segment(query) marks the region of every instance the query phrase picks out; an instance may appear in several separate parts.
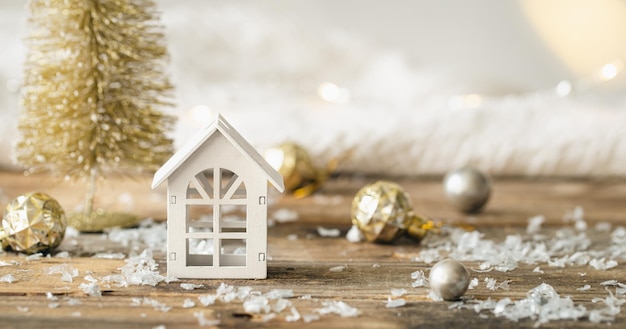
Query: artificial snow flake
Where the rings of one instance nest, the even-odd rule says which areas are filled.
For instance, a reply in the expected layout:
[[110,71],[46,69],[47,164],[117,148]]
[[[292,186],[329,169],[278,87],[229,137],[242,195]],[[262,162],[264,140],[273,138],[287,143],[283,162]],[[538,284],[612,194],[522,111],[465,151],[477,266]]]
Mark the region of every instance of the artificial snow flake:
[[29,308],[27,307],[17,306],[16,309],[20,312],[29,312]]
[[598,309],[590,311],[589,316],[589,320],[594,323],[607,322],[613,321],[615,316],[620,313],[622,304],[626,303],[626,299],[621,298],[617,298],[607,289],[609,293],[607,297],[603,299],[599,298],[595,298],[591,301],[595,303],[599,302],[603,302],[606,306],[605,308]]
[[469,291],[470,290],[473,289],[478,286],[479,283],[478,278],[473,278],[470,282],[468,286]]
[[394,288],[395,289],[391,289],[391,296],[394,297],[399,297],[405,295],[407,292],[407,290],[402,288],[398,289]]
[[271,308],[273,312],[279,313],[281,312],[288,307],[292,305],[292,304],[289,300],[281,298],[277,299],[273,306]]
[[116,228],[111,229],[108,233],[109,240],[120,243],[124,246],[134,249],[147,246],[152,249],[161,251],[165,251],[166,247],[167,237],[166,222],[158,223],[151,219],[146,219],[140,223],[139,228],[132,228],[128,229]]
[[291,312],[291,314],[286,316],[285,319],[288,322],[294,322],[300,320],[301,316],[300,314],[295,307],[292,306],[290,310]]
[[535,216],[528,219],[527,233],[529,234],[533,234],[539,232],[543,223],[545,222],[545,217],[542,215],[537,215],[539,216]]
[[316,321],[320,319],[320,316],[315,314],[304,314],[306,315],[302,315],[302,318],[305,323],[309,323],[313,321]]
[[180,286],[183,290],[187,290],[189,291],[200,288],[204,287],[204,285],[202,284],[201,284],[181,283]]
[[121,280],[117,283],[121,286],[127,286],[128,284],[137,285],[148,285],[155,286],[162,281],[169,282],[176,281],[177,279],[161,275],[157,270],[158,266],[157,262],[153,258],[151,249],[146,249],[139,255],[130,257],[126,260],[126,264],[120,269],[123,276],[123,278],[116,278]]
[[126,257],[124,253],[97,253],[93,255],[92,258],[105,259],[123,259]]
[[432,290],[429,290],[428,295],[429,298],[434,301],[443,301],[443,298],[437,293]]
[[102,294],[99,287],[97,283],[93,282],[89,282],[91,283],[82,283],[79,285],[79,289],[80,289],[85,293],[90,296],[94,297],[98,297],[102,296]]
[[257,313],[255,314],[264,313],[268,313],[270,310],[269,302],[267,298],[262,296],[254,296],[244,302],[243,305],[245,313]]
[[26,260],[29,261],[33,261],[40,260],[43,255],[42,253],[36,253],[31,255],[30,255],[26,257]]
[[339,237],[341,233],[339,229],[335,228],[327,228],[320,226],[318,226],[317,229],[318,234],[323,237]]
[[221,322],[220,320],[208,319],[205,316],[203,311],[199,312],[195,312],[194,315],[198,320],[198,325],[201,326],[218,326]]
[[393,299],[390,297],[389,296],[386,304],[386,308],[393,308],[400,307],[406,305],[406,301],[404,298],[394,299]]
[[293,291],[292,289],[272,289],[271,291],[263,295],[266,297],[270,299],[288,298],[292,298],[294,296]]
[[198,298],[202,305],[206,306],[213,305],[218,297],[220,297],[217,295],[204,295],[206,296],[202,296],[198,297]]
[[586,291],[591,289],[591,286],[589,285],[583,285],[585,286],[575,289],[578,291]]
[[271,215],[271,219],[272,219],[279,223],[292,222],[297,220],[298,219],[298,215],[297,211],[292,210],[283,208],[276,211]]
[[263,314],[261,318],[262,322],[267,322],[277,317],[275,313],[269,313],[267,314]]
[[426,249],[422,249],[420,252],[418,257],[416,257],[416,261],[421,261],[427,264],[430,264],[436,261],[440,260],[441,256],[439,250],[438,250],[434,248],[432,249],[428,248]]
[[429,286],[428,279],[422,270],[421,270],[416,271],[411,273],[411,278],[415,281],[412,283],[412,287],[427,287]]
[[507,298],[498,302],[492,312],[497,316],[502,316],[514,321],[526,318],[536,320],[538,324],[546,323],[552,320],[576,320],[586,315],[586,308],[581,305],[575,306],[570,297],[560,297],[553,287],[544,283],[530,290],[525,299],[514,302]]
[[58,300],[58,297],[54,296],[51,292],[46,292],[46,296],[48,300],[50,300],[54,301]]
[[626,228],[622,226],[620,226],[615,228],[615,229],[611,234],[611,242],[616,245],[622,245],[626,244]]
[[182,307],[185,308],[192,308],[196,306],[195,302],[192,300],[188,298],[184,300],[183,303]]
[[70,258],[70,255],[68,251],[63,251],[56,253],[54,257],[57,258],[67,259]]
[[334,313],[339,315],[342,317],[354,317],[358,316],[359,312],[356,308],[350,306],[342,301],[336,301],[323,301],[322,303],[323,307],[316,310],[319,314],[325,315],[324,314]]
[[594,268],[600,270],[604,270],[612,268],[617,266],[618,265],[617,261],[613,260],[607,260],[604,258],[597,259],[595,258],[590,261],[589,260],[589,265]]
[[364,236],[360,230],[356,225],[352,225],[352,227],[350,228],[346,234],[346,238],[349,242],[356,243],[361,242],[365,240]]
[[569,222],[574,222],[574,224],[575,228],[579,231],[585,231],[588,227],[586,222],[584,219],[584,209],[580,206],[576,206],[573,210],[566,212],[563,218],[564,221]]
[[329,271],[332,272],[342,272],[346,267],[345,265],[341,265],[339,266],[335,266],[330,268]]
[[497,285],[497,279],[489,278],[488,277],[483,280],[486,282],[486,287],[490,290],[494,291],[498,289],[507,290],[509,290],[509,286],[510,280],[506,280]]
[[484,281],[486,282],[486,286],[488,289],[493,291],[497,289],[496,284],[496,279],[486,277]]
[[3,282],[11,284],[12,283],[17,281],[17,279],[12,275],[14,274],[7,274],[1,277],[0,278],[0,282]]
[[59,264],[61,265],[57,265],[47,268],[44,272],[49,275],[57,274],[61,274],[61,281],[66,282],[73,282],[73,278],[77,277],[79,274],[78,269],[74,268],[73,268],[67,264]]

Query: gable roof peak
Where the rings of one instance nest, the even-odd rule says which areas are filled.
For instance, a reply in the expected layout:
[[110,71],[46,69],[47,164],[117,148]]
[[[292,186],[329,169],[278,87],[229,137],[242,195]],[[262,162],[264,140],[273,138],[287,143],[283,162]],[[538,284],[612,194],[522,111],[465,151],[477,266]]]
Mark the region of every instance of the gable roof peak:
[[154,175],[151,187],[155,189],[166,180],[193,154],[215,133],[219,132],[245,157],[261,169],[270,183],[280,192],[284,192],[284,185],[282,176],[257,152],[255,148],[232,127],[219,112],[210,123],[199,131],[168,160]]

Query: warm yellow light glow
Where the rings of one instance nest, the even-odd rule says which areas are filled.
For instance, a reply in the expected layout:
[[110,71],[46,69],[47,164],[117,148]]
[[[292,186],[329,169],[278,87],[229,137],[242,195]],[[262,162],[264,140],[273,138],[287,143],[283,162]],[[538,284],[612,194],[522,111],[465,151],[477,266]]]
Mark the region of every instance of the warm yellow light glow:
[[329,82],[326,82],[321,84],[318,88],[318,94],[322,100],[332,103],[341,104],[347,103],[350,99],[350,92],[346,88],[342,88],[333,83]]
[[600,70],[599,75],[601,80],[610,80],[616,77],[619,73],[622,70],[623,66],[622,62],[618,61],[613,62],[605,64]]
[[570,81],[566,80],[561,80],[557,85],[555,89],[556,94],[559,96],[564,97],[570,94],[573,88],[573,87]]
[[[626,2],[617,0],[526,0],[520,2],[527,17],[551,51],[568,67],[575,73],[582,77],[593,76],[602,65],[624,55],[626,48]],[[607,67],[607,77],[614,73],[612,68]]]

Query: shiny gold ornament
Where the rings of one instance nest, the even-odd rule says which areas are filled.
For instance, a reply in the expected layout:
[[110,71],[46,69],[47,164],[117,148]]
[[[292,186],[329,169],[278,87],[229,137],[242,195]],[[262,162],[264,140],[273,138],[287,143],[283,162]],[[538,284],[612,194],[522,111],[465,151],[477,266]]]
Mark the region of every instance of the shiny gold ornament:
[[62,242],[66,228],[66,221],[64,212],[59,203],[48,195],[43,193],[28,193],[19,196],[9,203],[6,208],[2,222],[2,229],[0,232],[0,237],[2,240],[3,249],[12,250],[29,254],[40,252],[48,253],[58,246]]
[[89,185],[85,200],[84,217],[91,217],[97,178],[112,172],[125,174],[150,173],[159,168],[172,155],[173,143],[166,133],[173,129],[175,118],[160,111],[171,106],[170,98],[173,94],[173,87],[165,71],[168,60],[162,26],[158,23],[159,17],[154,0],[48,0],[29,2],[31,32],[26,41],[28,51],[26,56],[22,100],[23,111],[19,118],[19,129],[22,135],[16,146],[16,160],[27,168],[27,173],[44,172],[69,179],[86,178]]
[[409,197],[402,188],[402,187],[395,183],[387,181],[380,181],[366,186],[358,191],[353,200],[351,212],[352,216],[352,223],[359,228],[367,241],[371,242],[390,243],[394,241],[399,237],[405,234],[418,241],[424,238],[428,231],[434,229],[434,225],[432,221],[418,215],[413,211]]
[[316,191],[330,176],[335,170],[339,162],[338,158],[331,160],[324,169],[319,169],[314,166],[307,151],[302,147],[294,143],[286,142],[265,151],[265,159],[282,175],[286,190],[292,193],[297,197],[304,197],[309,195]]

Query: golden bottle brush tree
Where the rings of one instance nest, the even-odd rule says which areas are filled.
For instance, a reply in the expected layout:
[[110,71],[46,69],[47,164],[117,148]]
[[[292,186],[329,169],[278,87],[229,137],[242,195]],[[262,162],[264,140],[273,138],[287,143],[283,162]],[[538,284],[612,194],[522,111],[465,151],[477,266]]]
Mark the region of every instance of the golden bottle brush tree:
[[170,105],[173,88],[165,71],[168,58],[160,17],[153,0],[33,0],[29,2],[31,32],[26,41],[28,50],[26,59],[22,101],[23,108],[19,120],[20,139],[16,145],[16,161],[27,168],[26,173],[44,172],[69,179],[84,179],[88,184],[83,211],[69,216],[69,224],[85,231],[96,231],[108,227],[132,224],[137,221],[136,215],[116,213],[94,207],[94,198],[99,178],[111,173],[133,174],[153,172],[171,156],[173,149],[172,140],[166,135],[174,126],[175,119],[161,111]]

